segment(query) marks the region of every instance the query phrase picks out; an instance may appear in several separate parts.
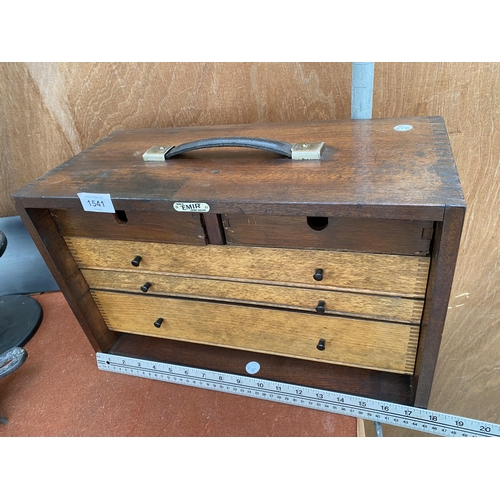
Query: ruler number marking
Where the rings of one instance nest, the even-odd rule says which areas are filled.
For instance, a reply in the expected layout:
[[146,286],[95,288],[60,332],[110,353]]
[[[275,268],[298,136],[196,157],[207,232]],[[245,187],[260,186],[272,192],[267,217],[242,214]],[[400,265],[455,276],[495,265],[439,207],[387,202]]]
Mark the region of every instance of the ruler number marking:
[[[272,381],[245,377],[217,372],[207,372],[200,369],[153,362],[124,356],[97,353],[96,357],[98,368],[105,371],[109,371],[186,385],[200,386],[229,393],[237,393],[247,396],[270,400],[275,399],[283,403],[340,413],[355,415],[377,421],[383,421],[403,427],[412,428],[445,436],[477,437],[482,436],[500,436],[500,425],[443,414],[424,409],[412,409],[404,406],[357,396],[344,395],[330,391],[316,391],[312,388],[298,386],[293,384],[284,386]],[[376,413],[377,408],[386,414]],[[334,402],[344,404],[338,407]]]

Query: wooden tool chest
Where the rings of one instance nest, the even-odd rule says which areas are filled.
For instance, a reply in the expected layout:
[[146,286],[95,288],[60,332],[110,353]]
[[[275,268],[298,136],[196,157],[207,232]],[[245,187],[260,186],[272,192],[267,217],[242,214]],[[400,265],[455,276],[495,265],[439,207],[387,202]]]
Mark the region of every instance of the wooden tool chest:
[[95,350],[247,375],[246,366],[252,360],[260,364],[259,377],[423,407],[427,407],[446,314],[465,211],[465,205],[443,118],[437,117],[131,130],[116,132],[14,194],[17,209]]

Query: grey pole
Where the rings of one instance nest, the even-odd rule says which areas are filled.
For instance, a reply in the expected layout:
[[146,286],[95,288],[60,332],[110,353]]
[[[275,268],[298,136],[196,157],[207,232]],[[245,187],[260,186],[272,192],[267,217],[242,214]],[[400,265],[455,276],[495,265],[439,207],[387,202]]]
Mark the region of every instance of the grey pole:
[[354,62],[352,65],[352,82],[351,105],[351,119],[372,119],[373,90],[374,76],[374,62]]
[[[374,62],[359,62],[357,63],[352,63],[352,80],[351,103],[351,119],[372,119],[374,72]],[[379,422],[375,422],[376,437],[383,437],[382,427]]]

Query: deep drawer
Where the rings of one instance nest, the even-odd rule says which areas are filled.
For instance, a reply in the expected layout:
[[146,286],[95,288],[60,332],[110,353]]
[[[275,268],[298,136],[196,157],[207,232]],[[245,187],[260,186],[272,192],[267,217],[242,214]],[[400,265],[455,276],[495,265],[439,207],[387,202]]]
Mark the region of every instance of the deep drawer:
[[66,237],[74,237],[72,236],[126,240],[138,240],[156,242],[198,245],[206,245],[206,239],[200,214],[188,213],[180,213],[166,214],[161,212],[135,211],[118,211],[114,213],[106,213],[88,212],[81,210],[51,210],[61,234]]
[[226,241],[229,245],[241,245],[275,247],[344,250],[387,253],[407,255],[428,255],[433,231],[433,221],[414,221],[390,219],[315,217],[262,216],[233,214],[223,214],[222,219]]
[[[264,282],[292,286],[299,285],[312,288],[356,291],[379,294],[423,298],[425,294],[429,264],[429,257],[423,257],[310,250],[294,250],[252,247],[241,247],[222,245],[192,246],[80,238],[66,238],[67,243],[80,267],[85,268],[146,271],[180,275],[219,278],[244,281]],[[137,256],[141,257],[138,267],[134,267],[131,262]]]
[[[330,363],[342,364],[392,372],[409,374],[413,372],[419,330],[417,326],[375,321],[351,319],[316,315],[304,313],[181,299],[153,297],[132,294],[94,291],[93,296],[109,328],[116,331],[145,335],[234,348]],[[325,349],[319,351],[317,347],[320,339],[324,340]],[[161,327],[155,327],[153,323],[162,318]]]

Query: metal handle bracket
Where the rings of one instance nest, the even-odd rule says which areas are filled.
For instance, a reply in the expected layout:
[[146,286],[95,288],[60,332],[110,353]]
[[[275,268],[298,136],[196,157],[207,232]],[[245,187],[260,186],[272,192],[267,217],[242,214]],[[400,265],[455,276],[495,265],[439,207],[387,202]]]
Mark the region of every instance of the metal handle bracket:
[[292,145],[292,160],[317,160],[321,159],[321,156],[325,146],[325,142],[312,142],[310,143],[296,143]]

